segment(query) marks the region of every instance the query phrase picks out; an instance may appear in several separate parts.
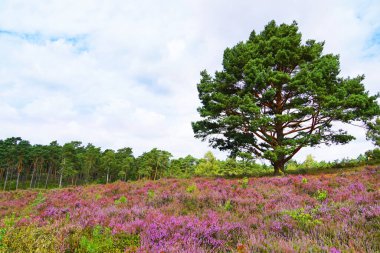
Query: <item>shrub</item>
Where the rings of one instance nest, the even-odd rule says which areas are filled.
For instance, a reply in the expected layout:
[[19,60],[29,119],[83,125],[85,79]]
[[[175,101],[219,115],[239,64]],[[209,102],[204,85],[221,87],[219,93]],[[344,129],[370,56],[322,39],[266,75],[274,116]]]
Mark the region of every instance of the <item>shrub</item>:
[[93,230],[91,235],[89,236],[82,236],[80,240],[78,252],[83,252],[94,253],[101,252],[108,252],[112,249],[113,243],[110,230],[109,228],[103,228],[100,226],[96,226]]
[[[80,238],[78,247],[75,252],[97,253],[106,252],[128,252],[135,251],[140,245],[140,236],[137,234],[128,234],[124,233],[112,234],[110,228],[106,228],[98,225],[93,228],[92,231],[88,232]],[[75,245],[72,245],[74,249],[75,249]]]
[[121,196],[120,198],[114,201],[114,202],[116,205],[123,204],[127,202],[127,198],[125,196]]
[[315,195],[315,198],[320,201],[324,201],[328,196],[328,192],[325,190],[318,190]]
[[308,229],[320,224],[321,224],[321,221],[317,219],[314,219],[309,213],[305,213],[304,209],[302,208],[298,209],[292,210],[289,211],[286,211],[285,214],[287,214],[295,220],[302,229]]
[[[124,252],[135,252],[140,245],[141,242],[140,235],[136,234],[132,234],[120,233],[113,236],[114,240],[113,245],[114,245],[114,249],[121,249],[126,251]],[[125,250],[128,249],[128,251]]]
[[59,244],[53,230],[52,232],[48,227],[24,226],[22,227],[16,227],[8,228],[2,236],[0,249],[3,250],[0,252],[37,252],[46,253],[55,252],[59,252]]
[[233,205],[232,205],[230,200],[227,200],[224,204],[224,210],[229,211],[231,211],[233,209]]
[[245,189],[248,187],[249,179],[246,177],[243,178],[243,179],[239,181],[241,185],[242,188]]
[[34,207],[35,207],[41,204],[45,201],[46,198],[44,196],[42,192],[38,192],[38,193],[35,199],[32,203],[31,206]]
[[0,228],[0,249],[1,249],[3,245],[2,242],[4,235],[5,237],[6,232],[6,228]]
[[155,196],[155,194],[154,190],[148,190],[147,194],[148,198],[148,200],[153,200]]
[[195,192],[197,190],[197,186],[194,184],[191,185],[186,188],[186,192],[191,193]]
[[10,216],[6,216],[3,221],[6,228],[10,228],[14,226],[17,221],[16,218],[15,213],[11,213],[13,214]]
[[185,214],[184,215],[191,213],[196,213],[199,208],[199,204],[197,199],[193,197],[184,197],[183,199],[182,197],[180,201],[183,206],[181,209],[181,214]]

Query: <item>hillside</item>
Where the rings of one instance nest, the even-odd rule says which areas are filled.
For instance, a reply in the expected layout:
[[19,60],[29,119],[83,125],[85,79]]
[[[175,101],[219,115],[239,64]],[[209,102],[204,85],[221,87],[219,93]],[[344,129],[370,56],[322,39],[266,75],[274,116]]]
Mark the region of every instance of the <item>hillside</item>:
[[94,185],[43,191],[20,190],[0,193],[0,252],[256,252],[380,252],[380,167],[369,167],[356,171],[342,171],[337,173],[321,175],[293,175],[281,177],[268,177],[230,180],[226,179],[199,178],[189,179],[163,179],[156,181],[118,182],[105,185]]

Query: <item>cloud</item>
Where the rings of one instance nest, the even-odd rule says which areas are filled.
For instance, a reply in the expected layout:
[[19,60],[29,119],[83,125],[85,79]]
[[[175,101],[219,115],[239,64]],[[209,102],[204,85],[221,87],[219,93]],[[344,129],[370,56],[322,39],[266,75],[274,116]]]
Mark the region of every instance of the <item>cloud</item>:
[[[0,73],[2,78],[0,82],[0,137],[21,136],[35,143],[48,143],[56,138],[61,143],[73,140],[81,140],[106,148],[132,147],[137,155],[154,147],[168,150],[176,156],[194,155],[200,157],[211,148],[193,137],[190,122],[199,119],[196,109],[199,105],[196,84],[199,80],[199,72],[205,68],[211,73],[221,68],[223,50],[247,39],[253,28],[259,33],[268,21],[274,19],[279,23],[297,20],[304,37],[327,41],[325,51],[341,55],[342,76],[366,75],[365,84],[372,94],[378,91],[380,60],[378,34],[380,23],[378,16],[380,5],[374,1],[268,1],[199,1],[160,1],[146,0],[135,2],[118,0],[110,1],[42,0],[38,1],[6,0],[0,2]],[[337,146],[304,151],[296,157],[302,160],[308,151],[317,157],[328,160],[357,155],[372,147],[365,141],[364,132],[359,129],[352,129],[359,137],[357,141],[345,146]],[[216,151],[218,157],[225,157],[224,153]]]

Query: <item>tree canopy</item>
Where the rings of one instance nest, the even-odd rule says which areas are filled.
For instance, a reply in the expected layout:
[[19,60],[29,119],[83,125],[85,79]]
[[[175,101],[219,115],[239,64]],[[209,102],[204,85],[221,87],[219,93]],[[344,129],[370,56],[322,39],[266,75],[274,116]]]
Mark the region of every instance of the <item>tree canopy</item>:
[[223,69],[212,76],[205,70],[201,72],[201,79],[197,87],[202,105],[198,109],[202,119],[191,124],[196,137],[209,141],[212,147],[230,151],[231,157],[249,153],[257,157],[269,160],[274,167],[276,173],[284,169],[285,164],[303,147],[324,144],[345,144],[355,138],[342,129],[333,128],[333,122],[350,123],[354,121],[367,121],[379,114],[379,106],[376,101],[378,96],[370,96],[363,86],[364,75],[343,78],[339,76],[340,70],[339,55],[323,54],[324,43],[308,39],[304,44],[297,23],[278,25],[272,20],[261,33],[252,32],[247,40],[225,50],[223,58]]
[[367,139],[372,141],[374,144],[375,145],[380,147],[380,117],[379,117],[373,122],[368,122],[367,125],[368,129],[367,134]]

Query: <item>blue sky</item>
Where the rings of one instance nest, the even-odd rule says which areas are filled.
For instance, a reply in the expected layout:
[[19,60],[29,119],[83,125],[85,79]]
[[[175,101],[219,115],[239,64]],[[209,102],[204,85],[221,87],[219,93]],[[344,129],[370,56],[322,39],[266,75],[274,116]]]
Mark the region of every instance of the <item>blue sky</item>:
[[[379,91],[380,47],[380,1],[281,1],[207,0],[161,1],[145,0],[139,1],[63,0],[2,0],[0,4],[0,75],[0,138],[20,136],[34,143],[48,143],[54,139],[62,143],[73,140],[92,143],[105,149],[110,148],[133,147],[136,156],[155,147],[170,151],[176,157],[191,154],[200,158],[209,148],[207,144],[193,138],[190,122],[198,119],[196,109],[199,105],[196,88],[200,71],[206,69],[211,73],[221,68],[223,50],[247,39],[253,29],[260,32],[265,24],[274,19],[279,23],[297,21],[304,38],[325,41],[325,53],[340,54],[342,76],[354,76],[365,73],[365,87],[373,94]],[[365,139],[364,131],[348,125],[347,130],[357,136],[357,140],[348,145],[304,149],[296,158],[301,161],[311,152],[317,159],[333,160],[339,158],[355,156],[373,147]],[[223,158],[225,154],[215,151],[218,157]]]

